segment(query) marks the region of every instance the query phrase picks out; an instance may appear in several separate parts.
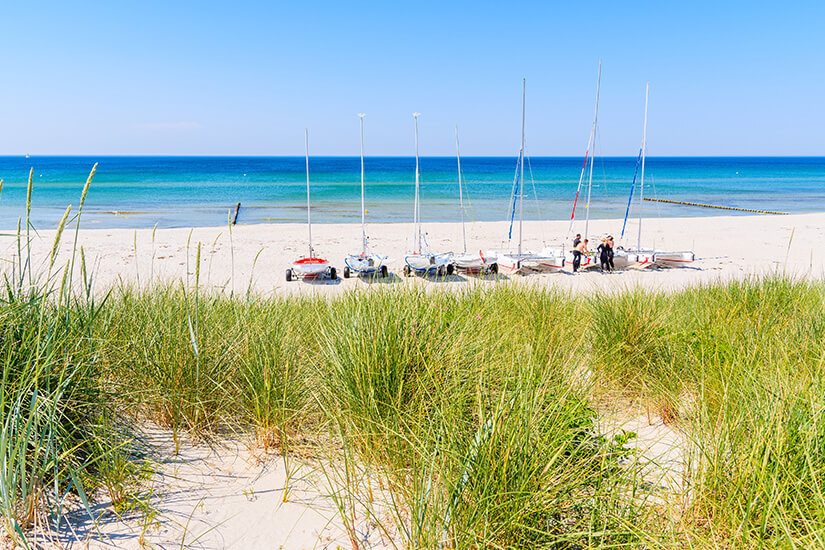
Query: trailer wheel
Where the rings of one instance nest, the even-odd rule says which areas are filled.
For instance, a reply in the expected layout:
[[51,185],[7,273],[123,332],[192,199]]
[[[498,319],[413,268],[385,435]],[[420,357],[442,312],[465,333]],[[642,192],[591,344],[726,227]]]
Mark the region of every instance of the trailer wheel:
[[332,280],[337,280],[337,272],[335,268],[334,267],[330,267],[329,272],[329,278]]
[[497,274],[498,272],[498,264],[496,263],[491,264],[491,265],[489,270],[491,274]]
[[292,281],[293,277],[293,274],[292,269],[287,269],[285,275],[286,281],[288,282]]
[[344,278],[346,279],[350,278],[350,276],[351,272],[349,267],[347,265],[344,269],[343,274]]
[[410,269],[409,265],[405,265],[403,271],[405,276],[407,277],[411,276],[411,267]]
[[455,269],[453,264],[451,263],[446,266],[446,272],[448,276],[453,274]]
[[380,271],[381,276],[382,278],[386,278],[388,275],[388,270],[386,265],[382,265]]

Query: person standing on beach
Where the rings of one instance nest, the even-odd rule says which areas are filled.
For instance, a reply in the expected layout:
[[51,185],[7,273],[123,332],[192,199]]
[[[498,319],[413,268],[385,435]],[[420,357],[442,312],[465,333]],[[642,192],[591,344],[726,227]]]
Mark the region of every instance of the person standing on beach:
[[615,270],[614,261],[614,242],[613,237],[609,235],[607,238],[608,250],[608,260],[611,273]]
[[579,242],[575,244],[573,252],[573,273],[577,272],[581,264],[581,259],[583,255],[588,253],[587,246],[588,240],[584,239],[583,241],[579,240]]
[[573,250],[574,248],[574,251],[581,241],[581,234],[576,234],[576,235],[573,241]]
[[606,268],[608,272],[612,271],[611,265],[612,261],[610,257],[611,252],[608,242],[607,238],[602,238],[601,243],[597,249],[599,253],[601,271],[604,272]]

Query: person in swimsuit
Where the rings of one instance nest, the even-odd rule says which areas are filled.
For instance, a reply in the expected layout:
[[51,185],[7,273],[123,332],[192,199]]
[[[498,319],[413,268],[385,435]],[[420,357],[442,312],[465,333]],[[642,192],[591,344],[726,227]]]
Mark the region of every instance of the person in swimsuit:
[[583,241],[580,240],[575,246],[573,252],[573,271],[577,272],[581,264],[581,260],[582,256],[588,253],[587,246],[588,240],[584,239]]

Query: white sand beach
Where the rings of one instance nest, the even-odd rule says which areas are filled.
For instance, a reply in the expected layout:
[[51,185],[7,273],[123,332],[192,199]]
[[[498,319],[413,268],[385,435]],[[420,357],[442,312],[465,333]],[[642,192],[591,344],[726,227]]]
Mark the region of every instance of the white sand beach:
[[[816,252],[825,237],[825,214],[800,214],[780,216],[762,215],[644,219],[642,248],[654,247],[669,250],[694,250],[697,260],[687,268],[628,270],[607,276],[594,271],[573,275],[569,262],[563,273],[486,277],[459,274],[445,278],[403,277],[403,259],[412,247],[413,232],[411,223],[369,224],[367,228],[371,251],[389,256],[390,278],[376,280],[340,277],[346,255],[360,252],[360,224],[317,224],[312,227],[316,255],[329,260],[339,271],[338,281],[285,281],[285,271],[293,261],[307,255],[307,232],[304,224],[237,225],[230,234],[228,227],[202,227],[191,229],[80,229],[79,243],[84,249],[89,271],[94,273],[97,292],[119,283],[147,285],[151,281],[194,283],[197,245],[201,245],[200,287],[245,294],[249,288],[260,294],[280,296],[304,293],[335,295],[350,289],[389,284],[417,284],[425,287],[459,289],[472,284],[488,285],[509,281],[554,287],[566,291],[580,292],[620,289],[639,286],[650,289],[673,290],[704,283],[733,279],[780,270],[796,276],[821,276],[825,267],[825,256]],[[468,250],[507,250],[507,222],[476,222],[467,226]],[[539,250],[546,244],[560,244],[569,230],[566,220],[524,223],[524,250]],[[428,223],[423,226],[432,252],[461,251],[461,228],[459,223]],[[618,240],[621,220],[592,220],[589,229],[592,250],[605,232],[616,236],[618,246],[635,247],[639,221],[629,220],[625,240]],[[35,271],[46,272],[54,238],[54,230],[33,233],[32,254]],[[17,254],[17,240],[9,231],[0,237],[0,256],[8,267]],[[74,228],[69,227],[64,232],[54,271],[60,271],[71,253]],[[578,221],[574,231],[583,232],[584,225]]]

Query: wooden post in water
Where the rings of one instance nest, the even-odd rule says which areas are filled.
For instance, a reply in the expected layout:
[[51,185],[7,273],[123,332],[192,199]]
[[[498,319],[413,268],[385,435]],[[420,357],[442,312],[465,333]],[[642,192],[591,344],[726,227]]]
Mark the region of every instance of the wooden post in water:
[[242,203],[238,202],[235,207],[235,211],[232,223],[232,225],[236,225],[239,214],[240,206],[241,208],[241,204]]

